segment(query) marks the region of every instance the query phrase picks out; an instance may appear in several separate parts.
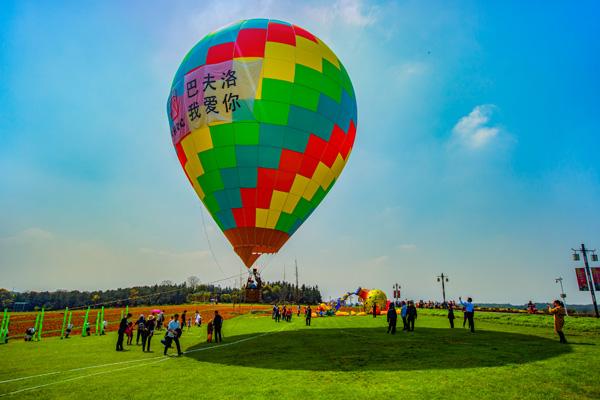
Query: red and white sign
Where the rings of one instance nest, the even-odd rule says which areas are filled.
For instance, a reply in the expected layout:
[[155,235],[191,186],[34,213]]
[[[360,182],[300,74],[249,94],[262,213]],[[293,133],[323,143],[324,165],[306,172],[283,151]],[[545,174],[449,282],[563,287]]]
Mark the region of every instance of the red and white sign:
[[593,267],[592,269],[591,267],[592,277],[592,278],[594,282],[594,288],[596,291],[600,291],[600,267]]
[[587,276],[584,268],[575,268],[579,290],[582,291],[589,291],[589,288]]

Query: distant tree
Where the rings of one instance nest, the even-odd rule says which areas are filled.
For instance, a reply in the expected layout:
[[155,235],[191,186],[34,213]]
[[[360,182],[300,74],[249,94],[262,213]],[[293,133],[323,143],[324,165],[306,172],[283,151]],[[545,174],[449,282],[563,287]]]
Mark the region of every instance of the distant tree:
[[2,308],[7,308],[11,306],[13,304],[15,295],[6,289],[2,288],[0,288],[0,303],[2,306]]
[[135,305],[138,299],[139,295],[139,291],[138,289],[134,287],[129,290],[129,297],[128,295],[129,300],[132,305]]
[[198,286],[200,282],[200,279],[196,276],[192,276],[188,277],[186,282],[189,289],[193,291],[195,291]]
[[100,300],[101,296],[100,297],[100,293],[96,292],[91,294],[91,300],[93,304],[97,304]]
[[230,294],[226,293],[221,295],[220,296],[220,301],[223,302],[227,303],[231,303],[232,299],[232,296]]

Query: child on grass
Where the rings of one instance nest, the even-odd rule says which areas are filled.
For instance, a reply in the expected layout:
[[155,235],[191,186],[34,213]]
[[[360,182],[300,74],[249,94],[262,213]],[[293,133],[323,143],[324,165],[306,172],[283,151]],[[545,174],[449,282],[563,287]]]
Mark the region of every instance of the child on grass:
[[131,345],[132,344],[133,334],[133,322],[129,322],[125,331],[125,333],[127,336],[128,337],[127,341],[127,345]]
[[213,328],[213,321],[212,319],[208,322],[207,327],[207,342],[210,343],[212,342]]

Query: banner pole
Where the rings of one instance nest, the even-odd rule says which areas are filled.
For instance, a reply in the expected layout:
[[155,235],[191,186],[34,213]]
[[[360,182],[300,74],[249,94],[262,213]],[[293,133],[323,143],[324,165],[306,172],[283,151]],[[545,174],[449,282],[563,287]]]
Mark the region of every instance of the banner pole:
[[10,317],[10,313],[7,313],[6,320],[6,322],[4,330],[4,334],[2,338],[2,343],[6,343],[8,339],[9,329]]
[[105,317],[104,315],[105,309],[104,311],[104,306],[102,306],[101,311],[101,335],[103,335],[105,334],[104,329],[105,329],[104,324]]
[[38,326],[40,314],[39,310],[36,315],[36,318],[34,326],[34,337],[36,336],[38,329],[39,326]]
[[42,307],[42,310],[39,324],[39,328],[37,338],[38,342],[39,340],[40,342],[42,337],[43,323],[45,312],[45,307]]
[[88,336],[87,335],[88,316],[89,315],[90,307],[91,306],[88,306],[84,319],[84,321],[82,329],[82,337]]
[[3,314],[2,323],[0,329],[0,343],[4,343],[4,336],[5,336],[4,332],[6,323],[7,315],[7,308],[5,308]]

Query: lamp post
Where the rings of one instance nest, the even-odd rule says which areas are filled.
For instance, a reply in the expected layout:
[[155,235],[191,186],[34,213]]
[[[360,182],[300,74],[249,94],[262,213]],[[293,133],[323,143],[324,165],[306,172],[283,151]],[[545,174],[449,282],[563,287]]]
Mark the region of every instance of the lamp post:
[[400,301],[401,295],[400,291],[401,287],[398,283],[395,283],[393,286],[393,292],[394,302],[396,306],[398,305]]
[[580,252],[583,257],[585,269],[587,276],[589,290],[591,295],[595,313],[596,318],[600,317],[598,310],[596,298],[594,288],[594,283],[592,279],[591,271],[589,266],[587,254],[592,252],[592,261],[598,261],[598,256],[595,249],[594,250],[586,249],[585,245],[582,243],[580,249],[570,249],[574,252],[572,256],[574,261],[580,261]]
[[439,276],[437,276],[437,280],[439,283],[440,281],[442,285],[443,299],[443,304],[445,307],[446,303],[445,286],[446,281],[447,283],[448,281],[448,276],[443,273]]
[[563,282],[563,278],[561,277],[559,277],[555,279],[555,282],[560,284],[561,292],[560,296],[564,304],[565,309],[565,313],[568,317],[567,305],[566,300],[566,294],[564,293]]

